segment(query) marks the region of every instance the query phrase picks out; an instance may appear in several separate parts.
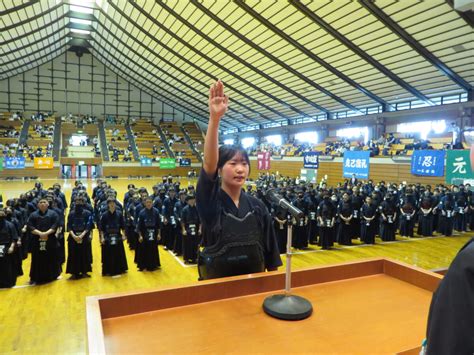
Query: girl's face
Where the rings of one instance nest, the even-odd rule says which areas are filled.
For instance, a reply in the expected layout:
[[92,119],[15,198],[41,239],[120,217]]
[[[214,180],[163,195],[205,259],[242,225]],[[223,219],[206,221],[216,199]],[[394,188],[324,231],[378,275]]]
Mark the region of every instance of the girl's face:
[[241,187],[244,185],[247,178],[249,174],[249,166],[247,162],[241,154],[237,153],[231,160],[227,161],[221,169],[220,174],[222,178],[222,182],[227,185],[231,187]]

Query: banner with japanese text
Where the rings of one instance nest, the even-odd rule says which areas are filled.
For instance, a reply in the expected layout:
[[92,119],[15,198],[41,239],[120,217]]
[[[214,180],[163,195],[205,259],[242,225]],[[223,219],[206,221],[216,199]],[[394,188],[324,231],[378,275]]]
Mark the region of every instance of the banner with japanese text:
[[6,157],[4,161],[4,168],[7,169],[24,169],[25,167],[25,158],[23,157]]
[[306,152],[303,154],[304,168],[307,169],[318,169],[319,165],[319,152]]
[[160,169],[172,169],[176,168],[176,163],[175,159],[171,158],[161,158],[159,164]]
[[411,174],[421,176],[435,176],[439,177],[444,175],[444,167],[445,151],[437,150],[415,150],[412,155],[411,168]]
[[270,160],[271,156],[270,152],[262,152],[257,154],[257,170],[269,170],[271,165],[270,164]]
[[369,175],[369,167],[370,151],[345,151],[343,159],[343,177],[351,178],[354,173],[356,178],[363,179],[368,179]]
[[470,150],[447,150],[446,169],[446,182],[451,184],[453,179],[474,179],[474,174],[472,170],[470,158]]
[[51,157],[35,157],[34,160],[34,168],[37,169],[53,169],[54,165],[53,158]]

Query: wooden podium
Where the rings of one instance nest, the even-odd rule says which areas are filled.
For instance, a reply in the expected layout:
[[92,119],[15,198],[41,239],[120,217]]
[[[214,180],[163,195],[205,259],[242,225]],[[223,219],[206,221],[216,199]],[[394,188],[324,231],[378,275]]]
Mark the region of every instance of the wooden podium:
[[266,315],[261,306],[266,296],[284,291],[284,273],[280,272],[254,274],[200,282],[189,286],[106,296],[87,297],[87,321],[89,354],[116,353],[231,353],[360,353],[389,353],[418,354],[420,344],[425,336],[427,317],[432,294],[441,279],[441,275],[395,261],[380,258],[356,262],[299,270],[292,273],[293,293],[305,297],[313,304],[314,312],[308,319],[296,322],[279,320]]

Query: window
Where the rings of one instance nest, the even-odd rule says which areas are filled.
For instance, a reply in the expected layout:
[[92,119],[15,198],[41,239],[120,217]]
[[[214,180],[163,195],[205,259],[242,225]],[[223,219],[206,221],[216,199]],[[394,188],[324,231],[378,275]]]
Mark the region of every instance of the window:
[[282,144],[282,136],[280,135],[272,135],[264,137],[264,139],[267,143],[272,144],[276,146],[281,146]]
[[364,137],[364,142],[368,142],[368,127],[356,127],[352,128],[348,128],[342,129],[337,130],[336,135],[338,137],[350,139],[348,138],[357,138]]
[[232,138],[228,138],[230,139],[225,139],[224,142],[225,145],[233,145],[234,143],[234,139]]
[[75,23],[87,25],[91,25],[92,23],[92,21],[88,20],[79,19],[75,18],[71,18],[70,21],[73,23]]
[[295,140],[302,143],[306,143],[317,144],[319,140],[318,133],[315,131],[309,131],[305,132],[300,132],[295,134]]
[[406,133],[415,133],[420,132],[420,139],[426,139],[429,133],[432,131],[437,134],[442,133],[446,131],[446,124],[445,120],[440,120],[436,121],[425,121],[402,123],[397,125],[397,132]]
[[246,137],[241,140],[241,144],[243,148],[248,148],[252,147],[255,143],[255,138],[253,137]]

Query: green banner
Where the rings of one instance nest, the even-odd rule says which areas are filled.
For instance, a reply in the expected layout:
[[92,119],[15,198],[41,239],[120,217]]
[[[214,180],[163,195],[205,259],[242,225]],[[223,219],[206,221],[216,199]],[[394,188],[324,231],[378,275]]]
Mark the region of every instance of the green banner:
[[172,169],[176,168],[176,163],[175,159],[171,158],[162,158],[161,160],[160,158],[159,165],[160,169]]
[[2,156],[0,159],[0,171],[3,171],[4,158]]
[[470,158],[470,154],[469,150],[447,150],[446,167],[446,182],[450,184],[453,183],[453,179],[473,179],[474,175],[471,168]]

